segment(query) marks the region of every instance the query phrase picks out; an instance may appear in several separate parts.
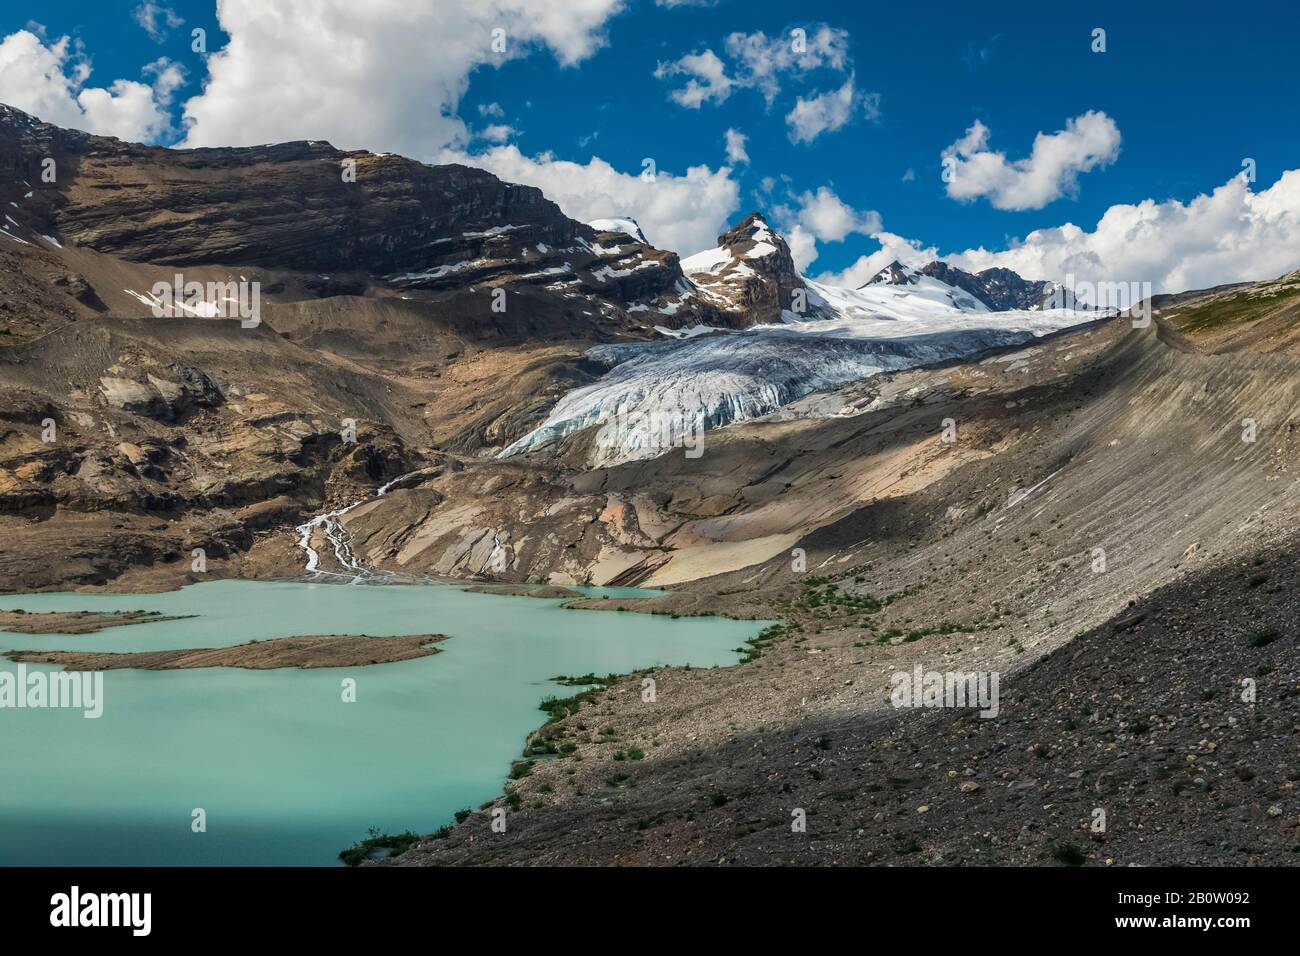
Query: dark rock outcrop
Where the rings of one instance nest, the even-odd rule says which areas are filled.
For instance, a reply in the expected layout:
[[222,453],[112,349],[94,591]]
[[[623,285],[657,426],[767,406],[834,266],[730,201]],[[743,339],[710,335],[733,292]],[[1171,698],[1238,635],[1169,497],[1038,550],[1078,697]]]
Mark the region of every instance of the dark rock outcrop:
[[1043,280],[1026,280],[1013,271],[1002,268],[992,268],[973,274],[936,260],[923,267],[921,273],[967,292],[981,301],[993,311],[1034,310],[1050,306],[1050,301],[1059,288],[1057,283]]

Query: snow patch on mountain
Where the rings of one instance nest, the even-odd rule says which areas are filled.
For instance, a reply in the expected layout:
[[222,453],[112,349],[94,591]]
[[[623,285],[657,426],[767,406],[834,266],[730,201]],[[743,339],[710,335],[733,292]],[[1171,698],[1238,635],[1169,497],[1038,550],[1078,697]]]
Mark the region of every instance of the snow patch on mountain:
[[590,221],[586,224],[598,232],[613,232],[625,234],[646,245],[650,244],[636,220],[631,218],[604,218]]

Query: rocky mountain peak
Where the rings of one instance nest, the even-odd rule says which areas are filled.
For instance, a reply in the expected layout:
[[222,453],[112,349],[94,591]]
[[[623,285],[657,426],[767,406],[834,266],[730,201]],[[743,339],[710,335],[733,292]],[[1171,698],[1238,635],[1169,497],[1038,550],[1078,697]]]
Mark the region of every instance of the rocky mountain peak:
[[885,284],[896,285],[915,284],[917,277],[916,270],[907,267],[895,260],[883,268],[865,284],[858,288],[864,288],[868,286]]
[[728,248],[737,245],[762,241],[770,241],[775,234],[760,211],[756,211],[749,214],[734,226],[718,237],[719,246]]
[[721,322],[737,327],[777,322],[806,302],[806,297],[797,298],[794,293],[806,287],[795,265],[787,243],[769,224],[761,212],[754,211],[717,238],[718,246],[683,259],[680,265],[704,300],[722,312]]
[[993,311],[1024,310],[1036,310],[1052,306],[1060,307],[1063,303],[1051,301],[1058,288],[1057,283],[1045,280],[1026,280],[1010,269],[995,267],[973,274],[936,260],[923,267],[921,273],[963,290],[981,301]]
[[[675,254],[651,248],[634,219],[600,221],[594,226],[572,220],[537,187],[507,182],[482,169],[456,164],[432,166],[390,154],[340,150],[323,141],[299,141],[252,147],[164,149],[61,129],[7,106],[0,113],[0,166],[17,174],[0,181],[0,200],[10,207],[18,240],[42,236],[131,262],[194,269],[216,267],[277,274],[263,283],[265,292],[287,287],[315,297],[398,294],[440,298],[508,284],[531,298],[530,316],[495,321],[492,335],[527,335],[538,314],[549,329],[570,325],[576,334],[587,334],[594,323],[607,331],[641,323],[630,314],[634,302],[657,302],[685,285]],[[40,174],[45,157],[54,158],[58,178],[45,186]],[[687,308],[678,321],[692,318]]]

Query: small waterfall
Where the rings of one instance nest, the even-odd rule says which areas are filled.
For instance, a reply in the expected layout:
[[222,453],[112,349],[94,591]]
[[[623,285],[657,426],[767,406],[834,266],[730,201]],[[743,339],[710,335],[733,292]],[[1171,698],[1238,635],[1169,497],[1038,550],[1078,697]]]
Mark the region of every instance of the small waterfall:
[[[372,497],[362,499],[342,508],[315,516],[296,528],[300,536],[297,543],[306,555],[305,572],[314,577],[326,576],[348,578],[355,584],[370,581],[392,579],[392,572],[371,570],[364,565],[352,550],[349,536],[341,522],[343,516],[368,501],[384,496],[392,489],[403,486],[408,481],[428,474],[430,469],[419,469],[400,476],[380,486]],[[313,534],[319,528],[332,548],[337,563],[351,573],[325,571],[320,568],[320,554],[310,545]]]

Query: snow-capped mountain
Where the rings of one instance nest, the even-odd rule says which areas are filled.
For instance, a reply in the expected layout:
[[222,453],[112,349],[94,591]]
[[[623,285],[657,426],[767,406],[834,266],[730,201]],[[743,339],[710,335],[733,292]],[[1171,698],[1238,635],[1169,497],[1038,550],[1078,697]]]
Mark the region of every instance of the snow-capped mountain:
[[660,329],[670,341],[597,346],[586,355],[611,366],[599,381],[564,395],[541,424],[500,453],[509,456],[535,450],[590,427],[598,425],[588,463],[600,466],[655,456],[684,443],[698,431],[763,416],[796,399],[880,372],[932,363],[1021,342],[1097,317],[1100,313],[1071,309],[1028,308],[996,311],[969,290],[895,262],[858,290],[828,286],[798,274],[785,243],[756,213],[719,238],[719,246],[680,260],[688,285],[682,300],[707,299],[729,312],[744,310],[755,319],[744,328],[688,327],[680,330]]
[[691,328],[680,321],[679,310],[687,307],[697,315],[714,315],[705,323],[712,326],[739,329],[766,323],[832,316],[830,312],[820,312],[808,297],[806,282],[796,268],[787,244],[768,224],[761,213],[755,212],[718,237],[718,246],[681,259],[680,266],[686,280],[678,287],[676,298],[668,295],[658,311],[679,317],[675,326],[689,336]]
[[[278,330],[356,353],[360,340],[387,335],[392,322],[413,322],[402,342],[419,339],[456,352],[467,341],[526,347],[538,341],[582,340],[592,362],[546,366],[546,393],[503,387],[499,402],[465,411],[456,441],[517,454],[600,424],[590,456],[602,463],[654,456],[697,427],[714,428],[766,414],[794,399],[880,371],[947,359],[1026,339],[1094,316],[1059,310],[995,311],[977,294],[933,276],[900,268],[858,290],[826,286],[801,276],[785,241],[757,211],[718,237],[716,247],[685,258],[649,245],[636,222],[625,217],[582,223],[570,219],[535,187],[504,182],[484,171],[456,165],[430,166],[387,155],[344,153],[321,141],[197,152],[141,147],[52,127],[8,109],[0,114],[0,146],[10,168],[35,171],[51,150],[58,163],[121,188],[82,190],[73,203],[59,190],[32,189],[32,174],[0,185],[0,199],[11,211],[0,239],[10,254],[60,255],[79,246],[129,262],[277,272],[265,305],[272,310],[303,299],[321,304],[280,309]],[[66,289],[89,289],[75,307],[133,315],[149,306],[142,293],[153,281],[142,271],[128,281],[68,274]],[[303,212],[291,221],[274,214],[284,195],[299,196]],[[360,174],[355,185],[327,172],[344,159],[356,160]],[[157,209],[185,209],[185,216],[154,223]],[[148,393],[148,373],[137,369],[129,383]],[[199,184],[176,173],[181,167],[204,171]],[[593,382],[596,361],[609,370]]]
[[1046,280],[1026,280],[1010,269],[993,268],[976,273],[967,272],[939,260],[932,261],[920,268],[907,267],[896,260],[881,270],[859,289],[880,285],[897,285],[932,286],[936,282],[947,288],[964,293],[989,311],[1032,310],[1047,308],[1089,309],[1088,305],[1076,302],[1072,292],[1058,283]]
[[1031,310],[1045,308],[1088,308],[1076,302],[1072,293],[1057,283],[1045,280],[1026,280],[1011,270],[1003,268],[992,268],[976,273],[969,273],[937,260],[929,263],[920,270],[922,274],[968,292],[994,311],[1017,309]]
[[907,267],[895,260],[855,291],[868,294],[873,290],[883,291],[892,287],[907,287],[903,295],[916,297],[944,303],[962,311],[975,312],[997,311],[967,289],[942,279],[932,277],[923,270]]

